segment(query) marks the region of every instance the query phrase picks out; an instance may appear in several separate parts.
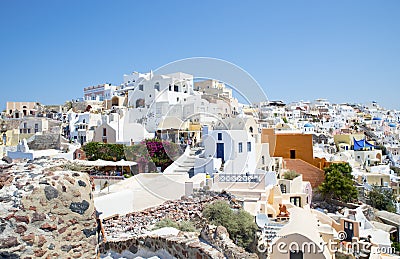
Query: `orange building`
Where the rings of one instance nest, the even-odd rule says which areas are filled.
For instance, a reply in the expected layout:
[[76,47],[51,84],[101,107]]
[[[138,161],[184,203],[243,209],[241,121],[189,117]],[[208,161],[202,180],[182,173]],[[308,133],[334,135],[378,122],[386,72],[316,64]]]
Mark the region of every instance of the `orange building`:
[[284,160],[284,166],[286,169],[295,171],[303,175],[303,180],[311,182],[312,187],[316,187],[322,183],[324,179],[324,172],[322,169],[327,166],[326,159],[313,158],[313,153],[312,134],[290,133],[280,133],[276,134],[274,129],[262,129],[261,142],[264,143],[269,143],[270,153],[270,157],[282,157]]
[[262,143],[269,143],[270,152],[270,156],[277,157],[281,157],[291,159],[300,159],[310,164],[314,164],[313,151],[312,138],[312,134],[287,133],[283,133],[275,134],[274,129],[262,129],[262,133],[261,140]]

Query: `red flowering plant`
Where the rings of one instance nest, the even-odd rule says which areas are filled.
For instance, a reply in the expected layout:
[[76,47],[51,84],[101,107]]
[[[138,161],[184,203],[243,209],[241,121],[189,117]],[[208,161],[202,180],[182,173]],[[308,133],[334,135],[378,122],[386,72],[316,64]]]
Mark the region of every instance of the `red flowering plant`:
[[181,155],[180,149],[178,145],[174,143],[168,141],[164,141],[154,138],[156,139],[146,139],[140,143],[127,147],[126,146],[125,155],[128,160],[137,162],[142,169],[148,164],[149,171],[155,171],[157,167],[161,167],[162,172],[176,159]]

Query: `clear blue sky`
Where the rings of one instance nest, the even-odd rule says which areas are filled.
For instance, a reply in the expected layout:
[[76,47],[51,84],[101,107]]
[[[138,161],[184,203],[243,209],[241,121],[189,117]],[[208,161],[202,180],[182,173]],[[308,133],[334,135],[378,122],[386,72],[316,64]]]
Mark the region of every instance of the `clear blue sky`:
[[1,85],[0,106],[5,107],[5,101],[37,101],[47,104],[57,104],[83,95],[83,87],[108,82],[121,84],[123,74],[135,71],[145,72],[175,60],[189,57],[206,56],[228,60],[247,70],[262,86],[270,99],[295,100],[312,100],[321,96],[335,102],[365,102],[375,100],[386,107],[400,109],[400,1],[337,0],[333,1],[168,1],[53,1],[0,1],[0,73]]

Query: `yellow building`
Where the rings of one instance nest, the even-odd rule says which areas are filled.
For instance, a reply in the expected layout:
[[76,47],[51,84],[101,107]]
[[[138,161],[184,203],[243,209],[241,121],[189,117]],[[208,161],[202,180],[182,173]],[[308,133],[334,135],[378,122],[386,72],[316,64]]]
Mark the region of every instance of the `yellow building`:
[[349,150],[353,149],[354,143],[354,139],[358,140],[366,138],[365,137],[363,133],[358,133],[360,134],[340,134],[334,135],[334,142],[338,150]]

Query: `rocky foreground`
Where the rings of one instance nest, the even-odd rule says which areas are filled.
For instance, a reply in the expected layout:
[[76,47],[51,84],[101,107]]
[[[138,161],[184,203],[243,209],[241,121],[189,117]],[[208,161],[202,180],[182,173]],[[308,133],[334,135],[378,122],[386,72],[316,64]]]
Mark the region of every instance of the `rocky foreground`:
[[122,216],[118,216],[105,220],[103,224],[108,240],[117,240],[140,235],[145,234],[152,230],[155,224],[162,219],[169,218],[177,222],[184,221],[195,221],[193,222],[205,221],[202,217],[202,212],[205,206],[217,200],[225,200],[234,204],[234,199],[229,193],[219,193],[207,191],[198,191],[188,197],[183,197],[179,200],[167,201],[161,205],[149,208],[142,211],[136,212]]
[[95,211],[88,174],[68,171],[63,171],[62,167],[67,161],[44,158],[30,162],[21,161],[8,168],[0,170],[0,258],[96,258],[97,242],[97,225],[95,215]]

